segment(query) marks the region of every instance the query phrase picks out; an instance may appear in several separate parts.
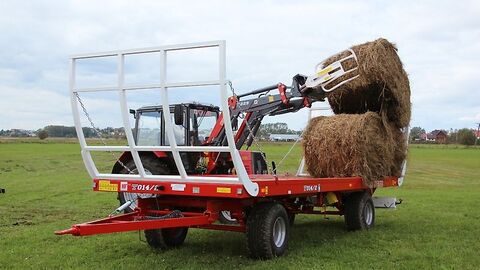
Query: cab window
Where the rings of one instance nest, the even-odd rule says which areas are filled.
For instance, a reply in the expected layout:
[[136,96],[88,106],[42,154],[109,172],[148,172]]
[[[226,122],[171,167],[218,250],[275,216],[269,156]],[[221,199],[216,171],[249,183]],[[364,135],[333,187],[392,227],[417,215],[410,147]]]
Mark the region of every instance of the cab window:
[[[174,116],[173,112],[172,114],[171,112],[171,122],[173,125],[173,131],[175,138],[176,143],[181,146],[185,145],[185,136],[186,130],[184,126],[180,125],[175,125]],[[167,134],[165,134],[165,145],[170,145]]]
[[137,130],[137,145],[144,146],[157,146],[161,145],[161,112],[144,112],[139,115],[139,120]]

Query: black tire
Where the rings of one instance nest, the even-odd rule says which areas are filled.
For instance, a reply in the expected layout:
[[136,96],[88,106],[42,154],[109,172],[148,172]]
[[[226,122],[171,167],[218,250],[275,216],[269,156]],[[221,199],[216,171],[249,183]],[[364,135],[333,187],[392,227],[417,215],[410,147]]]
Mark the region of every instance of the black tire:
[[146,240],[150,247],[157,249],[164,249],[168,248],[177,247],[183,244],[186,238],[188,232],[188,228],[171,228],[167,229],[163,229],[145,230],[144,232]]
[[288,214],[289,220],[289,224],[291,228],[294,224],[296,215],[295,213],[294,213],[290,213]]
[[373,227],[375,222],[375,208],[371,196],[369,192],[355,192],[346,197],[346,200],[344,204],[344,214],[345,222],[347,230],[353,231],[358,230],[362,230],[369,229]]
[[[164,161],[160,160],[154,156],[142,156],[141,158],[145,170],[155,175],[165,175],[171,173],[167,165]],[[135,200],[135,197],[138,197],[139,195],[135,193],[119,192],[117,198],[121,206],[128,201],[126,200]],[[128,162],[124,163],[126,167],[132,171],[132,172],[136,172],[136,168],[135,164],[133,160],[129,160]],[[136,201],[124,210],[124,213],[130,213],[135,209],[136,205]],[[123,174],[129,174],[128,170],[124,168],[118,173]],[[148,197],[151,195],[145,194],[140,195],[144,197]]]
[[[247,247],[251,257],[259,259],[269,259],[281,256],[287,251],[289,235],[290,230],[288,214],[284,207],[281,204],[273,202],[268,202],[255,205],[248,217],[246,227]],[[274,231],[280,232],[274,235]]]

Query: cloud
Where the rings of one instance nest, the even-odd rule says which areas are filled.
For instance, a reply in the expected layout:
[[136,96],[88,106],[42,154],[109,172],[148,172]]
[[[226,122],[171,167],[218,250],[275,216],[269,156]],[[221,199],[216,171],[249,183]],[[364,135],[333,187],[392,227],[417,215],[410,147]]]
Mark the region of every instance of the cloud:
[[[399,2],[319,1],[167,1],[113,1],[37,1],[33,2],[5,1],[0,2],[0,101],[2,108],[1,128],[38,128],[48,124],[59,123],[71,124],[68,88],[68,55],[85,52],[104,51],[220,39],[227,39],[227,73],[239,93],[279,82],[289,84],[292,76],[298,73],[310,74],[317,63],[331,55],[352,45],[383,36],[397,43],[400,55],[411,80],[413,109],[412,126],[421,126],[428,130],[439,128],[458,128],[472,125],[480,111],[477,73],[475,67],[479,61],[480,37],[480,3],[476,1],[464,1],[460,4],[448,1],[403,1]],[[303,128],[306,112],[295,115],[282,116],[280,120],[286,121],[295,129]],[[203,67],[194,65],[176,70],[180,75],[201,74]],[[133,77],[140,79],[155,78],[146,69],[138,67],[132,70]],[[105,65],[99,65],[90,80],[96,83]],[[110,119],[107,113],[98,113],[98,122],[107,125]],[[108,101],[104,99],[99,103],[91,103],[95,111]],[[142,103],[140,99],[131,104],[136,106]],[[178,100],[194,97],[187,94]]]
[[[480,121],[480,113],[476,113],[478,114],[467,116],[463,116],[458,119],[461,121],[474,122],[478,125]],[[479,107],[478,109],[480,109]]]
[[70,102],[68,97],[55,92],[39,88],[15,88],[1,86],[2,95],[8,95],[8,98],[0,98],[1,115],[0,120],[0,127],[5,128],[37,129],[49,124],[73,125],[73,121],[71,116],[68,112],[70,111]]

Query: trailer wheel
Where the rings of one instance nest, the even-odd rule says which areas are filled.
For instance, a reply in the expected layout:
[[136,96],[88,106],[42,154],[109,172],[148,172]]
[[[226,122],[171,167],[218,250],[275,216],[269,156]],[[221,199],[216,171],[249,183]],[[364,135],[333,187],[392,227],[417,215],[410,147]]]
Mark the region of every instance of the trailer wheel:
[[145,236],[146,240],[150,247],[157,249],[163,249],[171,247],[177,247],[183,244],[186,238],[188,232],[188,228],[171,228],[167,229],[163,229],[145,230]]
[[254,206],[247,220],[246,230],[247,246],[250,254],[253,258],[266,259],[282,256],[287,250],[290,229],[289,222],[289,218],[286,210],[281,204],[272,202],[262,203],[256,206]]
[[[155,157],[151,156],[145,156],[141,157],[144,168],[146,175],[162,175],[169,174],[169,170],[166,164],[162,161]],[[117,198],[119,201],[120,205],[122,205],[128,201],[132,201],[132,204],[123,211],[126,213],[133,212],[137,205],[137,200],[140,196],[140,198],[148,198],[154,196],[150,194],[140,193],[122,192],[119,192]],[[126,161],[125,166],[130,169],[133,173],[137,173],[136,165],[133,160],[131,160],[127,162]],[[124,168],[118,173],[123,174],[129,174],[129,172]]]
[[375,218],[375,210],[373,202],[370,193],[366,192],[356,192],[348,196],[344,205],[344,216],[345,220],[346,228],[351,231],[358,230],[370,229],[374,226]]

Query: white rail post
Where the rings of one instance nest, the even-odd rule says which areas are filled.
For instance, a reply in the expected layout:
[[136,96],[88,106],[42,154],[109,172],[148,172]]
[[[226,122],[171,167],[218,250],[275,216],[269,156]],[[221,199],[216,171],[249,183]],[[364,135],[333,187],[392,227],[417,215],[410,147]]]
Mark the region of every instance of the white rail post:
[[[70,82],[71,102],[75,125],[82,151],[82,155],[86,168],[92,178],[125,180],[126,181],[142,180],[147,181],[168,181],[191,182],[201,181],[211,183],[225,183],[240,182],[248,193],[252,196],[258,195],[258,184],[251,181],[247,173],[234,140],[228,103],[228,95],[226,85],[226,46],[225,41],[212,41],[206,42],[164,46],[152,48],[116,51],[112,52],[83,54],[71,57]],[[178,146],[174,132],[174,125],[171,114],[168,94],[171,89],[179,87],[187,87],[208,86],[218,84],[220,93],[220,101],[223,114],[224,125],[228,146]],[[107,91],[118,92],[121,114],[128,145],[124,146],[88,146],[84,136],[80,119],[80,109],[78,103],[83,106],[81,101],[77,100],[77,93],[84,92],[99,92]],[[159,89],[162,100],[162,110],[165,123],[165,133],[169,141],[170,146],[137,146],[135,141],[130,123],[126,91],[131,90],[140,90],[142,89]],[[178,82],[167,82],[167,55],[168,51],[202,49],[205,48],[215,48],[219,49],[218,80]],[[229,177],[219,176],[187,175],[181,157],[181,152],[205,152],[203,151],[218,152],[229,152],[238,175]],[[75,64],[81,59],[100,58],[103,57],[117,57],[117,68],[118,84],[101,87],[77,88]],[[125,72],[124,68],[126,55],[160,52],[160,84],[124,86]],[[99,173],[91,155],[91,151],[126,151],[130,152],[137,168],[138,174],[119,174]],[[179,175],[146,175],[139,152],[142,151],[167,151],[172,153]]]
[[71,57],[70,62],[70,80],[69,84],[71,101],[72,110],[76,132],[79,143],[81,147],[81,153],[83,160],[85,166],[88,172],[92,179],[98,175],[99,173],[96,167],[89,151],[85,149],[86,145],[86,141],[84,136],[79,113],[78,102],[75,89],[76,87],[76,59]]
[[182,179],[184,180],[187,178],[187,174],[183,165],[180,154],[177,148],[177,144],[173,129],[171,118],[170,107],[168,96],[168,91],[166,86],[167,66],[167,51],[161,50],[160,54],[161,70],[160,78],[161,82],[161,88],[160,88],[162,103],[162,108],[165,125],[166,134],[168,138],[175,164]]
[[221,41],[219,47],[219,75],[221,98],[221,103],[223,114],[224,127],[232,159],[239,178],[245,188],[250,195],[255,196],[257,195],[259,191],[258,184],[251,181],[246,170],[240,155],[236,147],[233,134],[228,103],[228,97],[226,89],[226,46],[225,41]]
[[141,160],[137,150],[135,148],[136,143],[135,142],[129,120],[128,103],[127,105],[126,95],[124,87],[124,55],[120,53],[117,55],[118,63],[118,90],[120,101],[120,106],[122,117],[124,127],[126,136],[128,142],[129,150],[132,156],[138,172],[141,177],[145,177],[145,171]]

